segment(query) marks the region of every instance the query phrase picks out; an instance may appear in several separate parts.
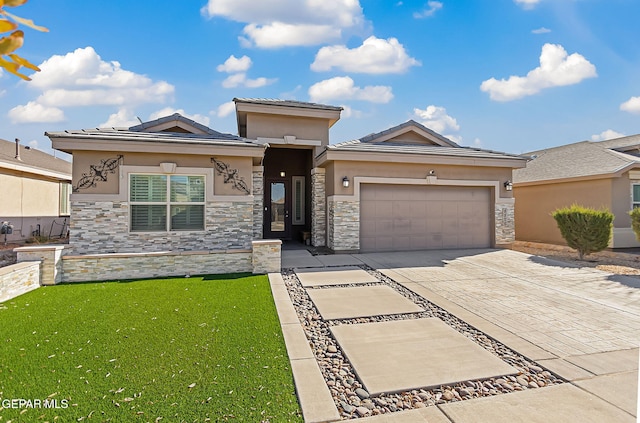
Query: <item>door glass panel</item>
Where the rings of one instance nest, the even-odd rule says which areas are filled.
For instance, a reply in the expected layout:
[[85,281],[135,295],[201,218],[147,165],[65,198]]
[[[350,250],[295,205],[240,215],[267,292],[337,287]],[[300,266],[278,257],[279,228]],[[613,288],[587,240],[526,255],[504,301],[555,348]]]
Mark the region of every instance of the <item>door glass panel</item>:
[[271,232],[285,232],[285,184],[282,182],[271,182]]

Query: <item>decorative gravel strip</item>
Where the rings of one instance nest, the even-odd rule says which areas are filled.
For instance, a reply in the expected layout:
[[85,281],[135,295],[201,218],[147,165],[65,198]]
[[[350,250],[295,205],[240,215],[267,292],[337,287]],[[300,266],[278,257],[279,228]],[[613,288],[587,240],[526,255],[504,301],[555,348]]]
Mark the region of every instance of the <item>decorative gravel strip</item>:
[[[351,419],[425,407],[434,405],[531,389],[564,383],[563,379],[533,361],[526,358],[430,302],[368,266],[359,266],[376,277],[381,283],[389,286],[415,303],[425,308],[425,312],[324,321],[298,279],[293,269],[283,269],[282,274],[290,296],[306,335],[311,345],[321,371],[338,409],[343,419]],[[329,327],[337,325],[425,318],[436,317],[518,370],[518,375],[468,381],[427,389],[417,389],[403,392],[370,396],[356,376],[353,367],[330,332]],[[379,284],[346,284],[339,287],[355,286],[379,285]],[[323,286],[311,289],[337,288],[334,284],[331,288]]]

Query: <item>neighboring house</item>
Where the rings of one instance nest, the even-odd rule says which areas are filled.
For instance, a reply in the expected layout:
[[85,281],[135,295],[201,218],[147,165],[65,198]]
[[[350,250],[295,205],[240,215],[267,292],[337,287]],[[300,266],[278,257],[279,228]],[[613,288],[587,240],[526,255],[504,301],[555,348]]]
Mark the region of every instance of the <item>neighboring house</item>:
[[73,154],[72,222],[70,243],[76,254],[88,254],[181,251],[233,251],[251,248],[253,239],[309,239],[313,246],[325,246],[335,251],[375,251],[491,247],[514,241],[513,200],[509,186],[513,169],[524,167],[526,160],[518,156],[460,146],[413,121],[358,140],[329,145],[329,128],[339,120],[342,108],[305,102],[261,99],[235,99],[239,136],[222,134],[177,114],[125,129],[98,129],[47,133],[56,149]]
[[598,209],[605,208],[611,211],[615,216],[613,234],[610,247],[615,248],[638,247],[640,243],[635,238],[628,213],[632,208],[640,206],[640,134],[606,141],[596,142],[585,141],[529,153],[525,154],[532,158],[528,163],[526,168],[515,170],[514,175],[514,194],[517,200],[516,207],[516,240],[551,243],[566,245],[551,214],[557,208],[577,204]]
[[[0,222],[9,221],[13,227],[13,233],[7,236],[7,242],[16,242],[25,241],[35,235],[52,236],[66,236],[69,222],[69,200],[72,164],[43,152],[15,142],[0,140],[0,186],[2,190],[2,203],[0,207]],[[4,234],[0,236],[0,241],[4,243]]]

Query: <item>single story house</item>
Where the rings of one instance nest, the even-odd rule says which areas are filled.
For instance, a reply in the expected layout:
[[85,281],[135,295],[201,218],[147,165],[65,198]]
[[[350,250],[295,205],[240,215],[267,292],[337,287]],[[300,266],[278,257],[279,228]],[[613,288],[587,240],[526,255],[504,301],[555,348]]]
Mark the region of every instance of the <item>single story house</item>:
[[616,248],[639,247],[640,243],[635,238],[628,213],[632,208],[640,206],[640,134],[599,142],[585,141],[532,152],[525,154],[531,158],[526,167],[514,171],[514,194],[517,200],[515,215],[517,240],[539,242],[566,245],[551,214],[555,209],[575,204],[599,209],[606,208],[615,215],[613,234],[609,247]]
[[194,255],[221,251],[227,259],[235,252],[250,251],[255,240],[300,240],[338,252],[366,252],[423,249],[495,247],[514,241],[514,201],[511,189],[512,170],[524,167],[527,161],[520,156],[460,146],[414,121],[353,141],[329,144],[329,129],[340,119],[341,107],[286,100],[235,98],[238,135],[220,133],[177,114],[128,128],[94,129],[46,133],[55,148],[73,155],[73,193],[71,197],[72,221],[70,243],[75,259],[97,255],[117,257],[140,253]]
[[[24,242],[37,235],[56,237],[66,236],[69,224],[70,206],[69,201],[72,167],[71,163],[41,151],[20,144],[18,139],[14,142],[0,139],[0,186],[2,190],[3,203],[0,209],[0,225],[4,222],[10,222],[12,229],[11,234],[6,234],[7,242]],[[4,242],[5,234],[0,234],[0,241]]]

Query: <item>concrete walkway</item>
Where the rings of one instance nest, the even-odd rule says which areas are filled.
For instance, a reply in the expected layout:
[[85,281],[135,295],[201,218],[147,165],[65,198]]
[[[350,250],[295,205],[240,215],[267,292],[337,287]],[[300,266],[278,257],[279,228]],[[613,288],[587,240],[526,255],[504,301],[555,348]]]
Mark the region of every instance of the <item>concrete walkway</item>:
[[[316,285],[322,283],[323,268],[327,273],[327,284],[335,284],[337,272],[342,265],[354,273],[354,266],[365,264],[379,271],[401,285],[567,380],[569,383],[532,390],[443,404],[431,407],[359,419],[362,423],[395,422],[585,422],[635,422],[637,413],[638,371],[640,336],[640,279],[617,276],[589,268],[576,268],[566,264],[507,250],[452,250],[438,251],[322,256],[311,256],[307,251],[283,251],[282,268],[298,268],[301,273],[307,272]],[[340,417],[295,312],[281,275],[269,274],[294,374],[297,389],[305,421],[310,422],[338,421]],[[342,312],[344,304],[331,310],[330,291],[346,288],[323,288],[321,303],[328,312]],[[348,344],[348,339],[341,332],[339,341]],[[373,291],[360,288],[350,289],[367,293]]]

